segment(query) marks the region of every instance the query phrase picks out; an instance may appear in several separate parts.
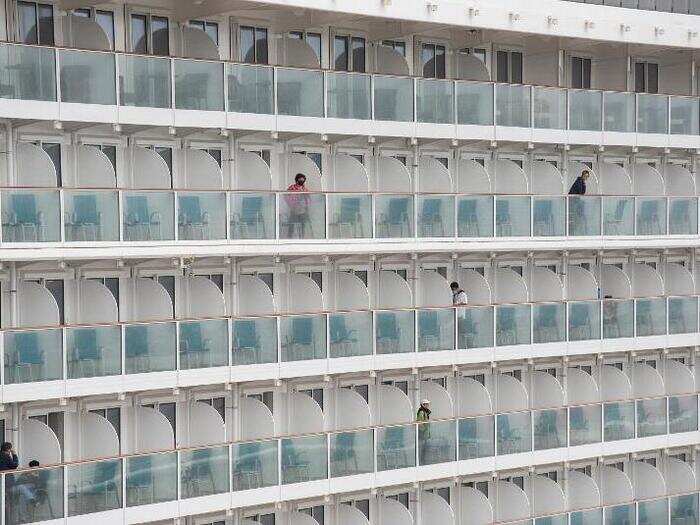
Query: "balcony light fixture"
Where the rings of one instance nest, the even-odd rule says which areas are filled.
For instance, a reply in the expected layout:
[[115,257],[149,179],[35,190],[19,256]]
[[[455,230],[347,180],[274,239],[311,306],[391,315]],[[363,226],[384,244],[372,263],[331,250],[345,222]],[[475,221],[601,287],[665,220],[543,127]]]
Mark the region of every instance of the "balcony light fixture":
[[551,16],[547,16],[547,21],[548,25],[553,26],[557,26],[558,24],[558,19],[550,15]]
[[624,24],[620,24],[620,30],[622,33],[626,33],[630,31],[631,30],[631,26]]
[[698,31],[688,29],[688,37],[689,39],[696,38],[698,35]]
[[509,16],[510,23],[519,21],[521,17],[519,13],[511,12],[510,12],[508,16]]
[[595,22],[592,20],[586,20],[584,24],[585,29],[594,29],[595,27]]
[[665,34],[665,30],[663,27],[657,26],[655,28],[655,34],[656,36],[660,36]]
[[438,4],[433,2],[429,2],[426,4],[427,10],[431,13],[436,13],[438,10]]
[[384,6],[388,6],[392,5],[392,0],[381,0],[381,4]]
[[468,10],[468,16],[471,18],[478,16],[480,12],[478,8],[474,7],[469,7]]

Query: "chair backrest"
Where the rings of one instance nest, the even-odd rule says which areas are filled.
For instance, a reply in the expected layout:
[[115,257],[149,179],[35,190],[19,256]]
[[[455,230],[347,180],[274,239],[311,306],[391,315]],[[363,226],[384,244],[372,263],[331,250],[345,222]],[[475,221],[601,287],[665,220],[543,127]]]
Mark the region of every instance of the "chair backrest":
[[399,449],[403,447],[404,439],[404,427],[390,427],[385,430],[383,444],[383,449]]
[[499,310],[497,316],[499,328],[504,329],[515,329],[515,309],[512,307],[507,307]]
[[343,197],[341,201],[340,216],[340,223],[352,223],[357,222],[360,214],[361,203],[360,198],[354,197]]
[[151,458],[147,456],[137,457],[128,459],[128,465],[127,484],[133,486],[147,486],[151,484],[153,479],[152,463]]
[[127,217],[140,223],[150,223],[150,215],[148,199],[147,195],[131,195],[133,196],[126,195],[126,207]]
[[238,347],[241,348],[249,348],[257,346],[257,334],[256,325],[254,320],[237,320],[234,324],[234,338]]
[[440,332],[438,316],[438,312],[434,311],[425,311],[419,313],[419,327],[421,336],[439,336]]
[[399,223],[403,221],[408,212],[408,198],[392,198],[389,203],[389,211],[388,209],[389,222],[394,223]]
[[254,196],[252,197],[243,197],[241,200],[241,210],[240,215],[243,222],[253,222],[257,220],[258,216],[262,213],[263,201],[262,197],[258,196]]
[[313,340],[313,318],[309,317],[296,317],[292,319],[292,337],[295,344],[312,344]]
[[641,207],[641,214],[645,219],[649,219],[656,213],[657,209],[657,201],[643,201]]
[[587,305],[583,304],[571,304],[570,309],[570,325],[573,327],[578,327],[587,325],[589,322],[589,311]]
[[14,194],[11,197],[12,209],[17,218],[18,222],[23,223],[37,223],[36,197],[32,194],[24,193]]
[[330,318],[330,324],[329,328],[331,344],[341,342],[347,339],[349,335],[346,323],[345,317],[342,315],[332,315]]
[[111,460],[112,461],[105,461],[100,463],[96,466],[94,479],[93,481],[93,485],[97,486],[115,482],[117,477],[119,462]]
[[499,220],[510,220],[510,202],[505,200],[497,200],[496,205],[496,215]]
[[422,216],[432,218],[441,216],[441,207],[442,203],[441,199],[437,198],[432,198],[423,200],[422,209]]
[[97,342],[97,333],[95,329],[87,328],[85,329],[75,329],[73,332],[73,338],[76,354],[79,359],[98,359],[99,357]]
[[534,220],[539,221],[546,221],[550,219],[552,215],[552,201],[548,200],[540,200],[535,202],[535,206],[533,212]]
[[542,327],[551,327],[556,325],[556,311],[557,313],[556,305],[542,305],[539,309],[538,324]]
[[125,352],[127,357],[134,357],[148,354],[148,327],[144,325],[132,325],[126,327],[125,338]]
[[396,317],[394,313],[380,313],[378,317],[377,330],[377,338],[399,339],[399,335]]
[[672,202],[671,211],[671,215],[674,220],[687,220],[689,208],[689,200],[678,200]]
[[628,203],[627,199],[622,199],[617,202],[615,213],[615,218],[620,221],[624,217],[625,209]]
[[180,196],[178,202],[180,215],[184,217],[187,222],[202,223],[202,215],[200,197],[191,195],[189,196]]
[[80,223],[97,224],[98,220],[98,213],[96,195],[76,195],[73,200],[73,209],[75,217],[75,222]]
[[180,331],[181,343],[187,351],[191,352],[202,351],[203,349],[203,342],[201,325],[198,323],[182,323],[180,326]]
[[477,199],[469,199],[467,200],[459,200],[458,216],[458,220],[461,222],[469,221],[476,215],[477,207]]
[[16,349],[17,349],[19,362],[25,364],[34,364],[38,365],[43,364],[44,361],[40,347],[37,333],[33,332],[17,332],[14,334]]

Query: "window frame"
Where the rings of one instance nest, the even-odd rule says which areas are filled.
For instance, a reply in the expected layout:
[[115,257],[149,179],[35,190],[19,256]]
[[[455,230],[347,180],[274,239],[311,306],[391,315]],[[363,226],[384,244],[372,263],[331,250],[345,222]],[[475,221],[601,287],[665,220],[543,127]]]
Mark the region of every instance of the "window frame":
[[105,32],[107,37],[110,41],[110,49],[115,50],[117,34],[117,14],[114,10],[106,9],[100,9],[94,6],[89,6],[72,10],[73,14],[83,11],[89,11],[87,18],[91,19],[96,23],[104,30],[97,18],[97,15],[104,14],[110,14],[112,19],[111,35]]
[[[57,33],[56,31],[57,19],[56,5],[47,1],[25,0],[18,0],[14,2],[15,30],[15,36],[18,43],[25,43],[28,45],[32,45],[55,46]],[[35,26],[36,36],[36,42],[25,42],[21,35],[20,12],[20,4],[34,5]],[[42,42],[41,38],[40,19],[40,7],[51,8],[52,14],[51,21],[53,32],[51,42]]]
[[[368,73],[368,54],[370,42],[366,33],[340,29],[333,32],[329,42],[329,51],[330,60],[329,68],[334,71],[352,73]],[[346,59],[347,65],[347,69],[337,68],[335,49],[336,43],[336,39],[346,39],[347,43]],[[362,39],[364,47],[362,69],[358,70],[355,64],[355,55],[353,43]]]
[[[521,85],[526,81],[524,80],[525,74],[525,54],[524,49],[515,47],[497,47],[493,50],[492,57],[492,72],[493,70],[492,78],[494,82],[502,84],[510,84]],[[507,57],[507,80],[503,80],[499,79],[499,57],[502,53],[506,53]],[[520,57],[520,62],[519,81],[515,82],[513,72],[513,55],[517,53]]]
[[[131,52],[137,54],[143,54],[151,56],[163,56],[167,57],[172,56],[171,34],[172,22],[170,18],[167,14],[163,14],[140,11],[130,11],[128,14],[128,47]],[[165,20],[167,23],[167,42],[168,48],[166,54],[157,54],[154,52],[153,23],[153,19]],[[134,17],[145,17],[146,47],[145,53],[135,51],[135,45],[133,31],[133,23]]]
[[[271,62],[271,47],[270,42],[272,33],[270,27],[253,22],[249,23],[242,22],[235,25],[236,45],[237,48],[233,54],[239,62],[248,64],[263,65],[269,65]],[[252,61],[247,60],[243,54],[242,43],[242,30],[251,29],[253,37],[253,52],[254,56]],[[265,31],[266,51],[266,56],[264,61],[259,60],[258,54],[257,37],[257,33]]]

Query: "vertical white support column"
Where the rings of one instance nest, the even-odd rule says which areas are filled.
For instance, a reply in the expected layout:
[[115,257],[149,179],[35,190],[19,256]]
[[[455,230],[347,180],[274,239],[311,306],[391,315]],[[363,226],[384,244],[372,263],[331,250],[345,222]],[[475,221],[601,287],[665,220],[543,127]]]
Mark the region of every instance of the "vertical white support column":
[[418,254],[412,252],[411,257],[411,263],[409,279],[409,284],[412,294],[412,303],[414,307],[418,307],[422,302],[420,282],[420,265],[418,261]]
[[16,185],[16,170],[15,147],[15,132],[12,123],[9,119],[5,124],[6,133],[5,138],[5,149],[8,153],[5,155],[7,172],[6,171],[7,178],[6,182],[10,185]]
[[10,305],[11,317],[9,325],[11,327],[16,327],[19,325],[18,320],[19,314],[18,291],[19,281],[17,271],[16,262],[10,262],[9,272],[10,280]]

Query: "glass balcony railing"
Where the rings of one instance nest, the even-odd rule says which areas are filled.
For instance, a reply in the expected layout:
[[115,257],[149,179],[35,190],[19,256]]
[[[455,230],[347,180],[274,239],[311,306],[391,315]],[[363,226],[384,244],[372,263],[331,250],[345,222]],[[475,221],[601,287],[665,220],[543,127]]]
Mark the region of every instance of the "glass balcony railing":
[[127,55],[103,52],[49,48],[6,43],[0,45],[0,98],[148,108],[227,112],[248,114],[426,123],[513,127],[558,130],[697,135],[700,131],[698,97],[607,92],[494,83],[399,77],[194,60]]
[[[184,449],[4,473],[4,523],[18,525],[140,506],[235,492],[430,465],[577,446],[619,440],[697,431],[697,394],[681,397],[666,397],[518,412],[361,429],[302,436],[288,436],[255,442],[225,443],[194,449]],[[697,493],[671,496],[669,503],[671,516],[698,517]],[[661,508],[657,501],[647,502],[641,507],[648,516],[657,516]],[[592,510],[577,511],[576,523],[590,523]],[[608,519],[619,519],[614,514],[623,511],[614,507]],[[601,429],[601,408],[604,415]]]
[[32,190],[7,188],[0,191],[2,210],[2,243],[65,243],[210,241],[365,239],[391,239],[528,238],[591,237],[693,235],[698,233],[698,197],[487,195],[352,193],[182,191],[162,190],[123,191],[107,190]]
[[196,320],[40,329],[15,329],[3,331],[4,385],[171,371],[390,354],[439,351],[464,351],[502,346],[601,340],[625,337],[692,334],[697,333],[699,309],[697,296],[645,298],[626,300],[582,301],[392,310],[363,310],[314,314]]

